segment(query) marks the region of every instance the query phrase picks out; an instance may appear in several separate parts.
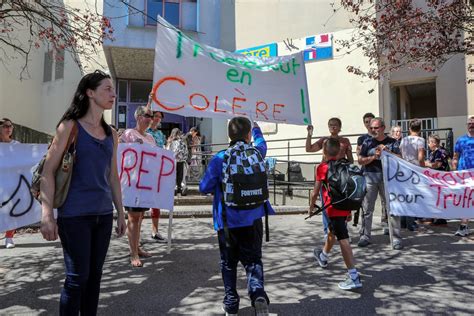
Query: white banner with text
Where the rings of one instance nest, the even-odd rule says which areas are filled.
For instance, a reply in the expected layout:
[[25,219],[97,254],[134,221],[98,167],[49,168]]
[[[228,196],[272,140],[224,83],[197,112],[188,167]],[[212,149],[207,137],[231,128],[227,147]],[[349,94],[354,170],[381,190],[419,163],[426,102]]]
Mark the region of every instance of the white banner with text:
[[158,16],[154,67],[153,110],[157,110],[192,117],[229,118],[237,116],[244,116],[256,121],[304,125],[311,124],[311,118],[303,52],[287,56],[277,57],[261,57],[232,53],[196,42]]
[[123,205],[129,207],[154,208],[161,208],[169,210],[173,210],[174,200],[174,192],[176,180],[176,172],[174,155],[172,151],[167,150],[146,144],[130,143],[120,143],[118,147],[118,171],[122,189]]
[[39,162],[47,150],[47,144],[16,144],[0,143],[0,232],[21,227],[41,221],[41,206],[39,202],[34,199],[30,191],[30,187],[32,175],[31,169]]
[[474,218],[474,169],[468,170],[446,172],[417,166],[406,161],[392,154],[384,152],[382,158],[386,196],[391,215],[430,218],[459,219],[466,218]]

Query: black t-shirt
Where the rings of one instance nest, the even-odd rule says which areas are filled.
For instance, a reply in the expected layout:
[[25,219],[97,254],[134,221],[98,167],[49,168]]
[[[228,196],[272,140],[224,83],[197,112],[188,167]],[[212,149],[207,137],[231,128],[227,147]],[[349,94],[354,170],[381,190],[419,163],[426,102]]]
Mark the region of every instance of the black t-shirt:
[[363,142],[367,139],[372,137],[371,135],[367,133],[368,134],[364,134],[358,137],[357,142],[357,146],[362,146]]
[[[360,152],[360,157],[367,157],[375,155],[375,148],[382,144],[386,146],[388,150],[395,154],[400,154],[399,144],[396,140],[392,138],[387,136],[382,141],[378,141],[378,140],[372,137],[366,139],[363,143]],[[364,166],[364,172],[377,172],[382,173],[382,166],[381,161],[382,160],[378,159]]]

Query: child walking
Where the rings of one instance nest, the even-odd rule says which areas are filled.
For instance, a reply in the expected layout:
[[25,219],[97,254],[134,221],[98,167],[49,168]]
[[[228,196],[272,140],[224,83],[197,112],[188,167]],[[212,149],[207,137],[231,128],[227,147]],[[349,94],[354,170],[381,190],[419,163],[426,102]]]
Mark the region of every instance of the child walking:
[[[316,168],[316,179],[314,189],[311,196],[311,202],[309,212],[309,216],[313,213],[316,201],[318,198],[320,190],[322,187],[323,205],[325,206],[326,213],[329,219],[329,229],[328,236],[325,242],[323,249],[314,249],[314,256],[320,266],[325,269],[328,266],[329,254],[336,240],[338,241],[345,264],[348,270],[348,278],[344,281],[338,284],[339,288],[346,290],[350,290],[362,287],[360,276],[354,264],[354,259],[352,249],[349,240],[349,235],[346,223],[347,218],[351,215],[350,211],[344,210],[339,210],[330,205],[331,201],[327,189],[328,162],[324,161]],[[335,160],[340,150],[340,144],[337,139],[329,138],[324,145],[323,150],[324,154],[328,161]]]
[[[229,149],[221,151],[212,158],[200,183],[201,193],[214,193],[213,210],[214,227],[217,232],[221,260],[220,264],[225,293],[223,303],[223,308],[227,315],[237,315],[239,308],[240,299],[236,289],[237,277],[237,266],[240,260],[245,269],[248,281],[248,293],[256,315],[268,315],[268,309],[269,299],[264,288],[264,278],[262,258],[262,244],[263,228],[262,217],[268,214],[275,214],[270,204],[266,198],[260,199],[258,204],[247,206],[244,210],[240,208],[237,198],[242,191],[234,185],[233,190],[229,190],[229,182],[225,184],[230,178],[228,170],[258,170],[257,176],[265,172],[264,160],[267,148],[261,130],[255,122],[252,130],[251,121],[244,117],[235,117],[228,123],[228,134],[231,141]],[[263,185],[259,190],[246,190],[255,193],[260,190],[268,192],[268,185],[265,179]],[[232,196],[235,206],[229,206],[225,199],[230,199]],[[232,155],[237,152],[242,155],[237,158]],[[246,181],[240,181],[238,186],[246,184]],[[242,172],[233,176],[242,176]],[[251,145],[252,136],[255,144]],[[245,155],[252,152],[250,156]]]

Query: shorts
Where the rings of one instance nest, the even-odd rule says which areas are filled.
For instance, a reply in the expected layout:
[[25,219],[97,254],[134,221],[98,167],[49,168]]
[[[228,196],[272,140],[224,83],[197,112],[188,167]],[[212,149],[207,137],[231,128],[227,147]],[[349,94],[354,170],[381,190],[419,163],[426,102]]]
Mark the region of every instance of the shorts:
[[346,221],[347,217],[343,216],[339,216],[335,217],[329,217],[329,226],[328,226],[331,233],[333,233],[336,237],[338,241],[344,240],[349,238],[348,230],[347,229],[347,225]]
[[124,207],[127,212],[144,212],[149,210],[149,208],[132,207]]

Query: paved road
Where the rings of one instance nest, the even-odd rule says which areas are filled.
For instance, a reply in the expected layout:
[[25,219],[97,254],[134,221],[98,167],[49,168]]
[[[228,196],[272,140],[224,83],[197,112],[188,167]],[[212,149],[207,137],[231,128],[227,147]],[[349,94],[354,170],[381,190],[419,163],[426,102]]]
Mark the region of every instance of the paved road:
[[[264,244],[264,261],[266,277],[266,288],[272,301],[271,313],[275,315],[307,315],[438,314],[474,315],[474,306],[471,302],[474,285],[474,266],[472,262],[474,250],[474,238],[459,239],[451,235],[457,223],[450,223],[450,227],[430,229],[417,233],[405,233],[406,250],[399,252],[391,250],[388,244],[388,237],[382,235],[379,227],[375,228],[374,244],[365,249],[354,249],[363,280],[364,289],[354,292],[346,292],[338,289],[337,284],[343,277],[344,270],[338,247],[331,256],[329,269],[321,270],[312,259],[312,248],[321,245],[321,227],[320,218],[304,222],[302,216],[288,215],[271,217],[271,241]],[[221,314],[221,304],[223,288],[218,265],[218,252],[216,239],[209,219],[204,218],[175,219],[174,231],[175,243],[171,254],[167,254],[165,245],[153,243],[146,239],[145,248],[153,253],[153,257],[145,260],[144,268],[131,268],[128,262],[126,238],[113,239],[105,266],[99,310],[99,315],[146,315],[179,314],[212,315]],[[17,248],[10,250],[0,249],[0,315],[57,315],[60,288],[64,279],[61,248],[58,242],[44,242],[38,234],[23,234],[16,238]],[[252,315],[249,301],[245,294],[245,276],[242,268],[239,274],[239,289],[242,297],[240,315]],[[146,221],[144,226],[148,237],[150,222]],[[358,236],[353,229],[352,236]]]

